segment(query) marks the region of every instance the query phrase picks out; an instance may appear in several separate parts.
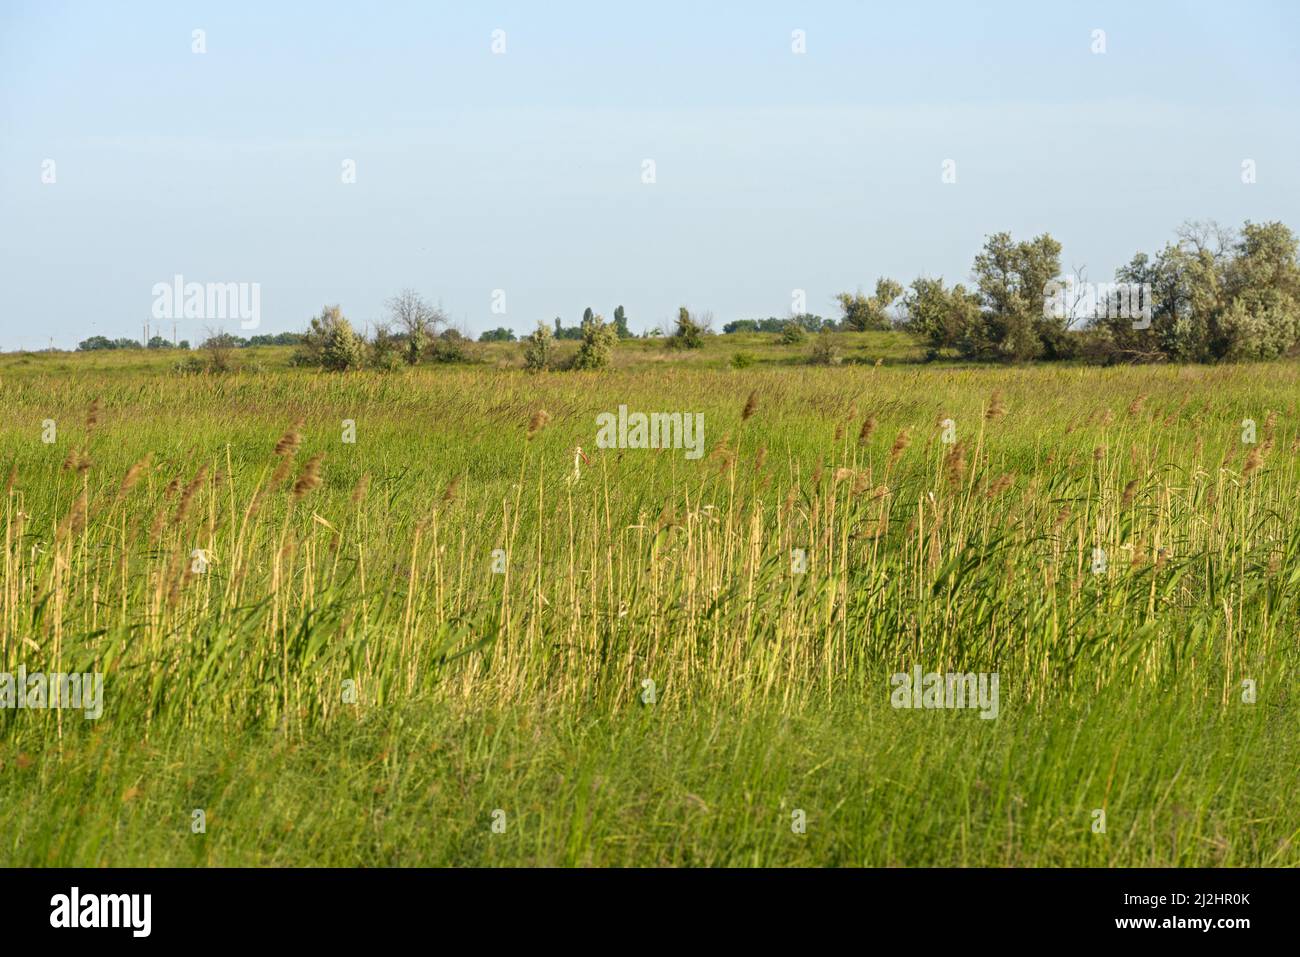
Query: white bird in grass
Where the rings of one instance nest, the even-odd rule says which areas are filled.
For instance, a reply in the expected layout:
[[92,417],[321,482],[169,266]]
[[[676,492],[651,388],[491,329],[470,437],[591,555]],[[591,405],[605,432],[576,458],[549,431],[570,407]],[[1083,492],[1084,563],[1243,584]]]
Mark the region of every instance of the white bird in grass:
[[585,463],[589,465],[589,460],[580,446],[575,448],[574,463],[574,472],[570,482],[575,483],[581,478],[581,464]]

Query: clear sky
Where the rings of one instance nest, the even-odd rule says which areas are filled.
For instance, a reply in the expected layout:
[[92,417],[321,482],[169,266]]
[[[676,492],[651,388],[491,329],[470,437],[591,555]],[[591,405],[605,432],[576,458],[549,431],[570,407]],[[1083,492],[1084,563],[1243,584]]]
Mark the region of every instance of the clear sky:
[[[1063,264],[1104,280],[1137,250],[1155,251],[1184,219],[1279,220],[1300,228],[1300,2],[899,2],[415,3],[363,2],[0,2],[0,349],[70,347],[91,334],[139,337],[160,281],[259,282],[262,332],[298,331],[325,303],[338,303],[358,327],[383,315],[385,298],[409,285],[475,332],[505,324],[521,332],[558,315],[571,325],[588,305],[608,316],[622,303],[634,331],[669,320],[679,304],[713,312],[716,327],[731,319],[789,314],[794,289],[806,290],[808,311],[837,317],[833,296],[889,275],[905,283],[922,274],[964,281],[985,234],[1006,229],[1019,239],[1047,230],[1064,244]],[[198,341],[210,322],[179,320],[179,337]],[[956,183],[942,183],[942,163],[955,160]],[[205,30],[206,53],[193,53],[193,30]],[[1241,182],[1245,159],[1255,161],[1256,183]],[[806,53],[793,52],[792,31],[805,31]],[[504,290],[505,315],[492,313],[494,290]],[[356,182],[343,183],[343,161],[355,161]],[[1094,53],[1093,30],[1105,30],[1105,53]],[[504,31],[505,53],[493,53],[493,30]],[[644,160],[654,160],[655,183],[643,183]]]

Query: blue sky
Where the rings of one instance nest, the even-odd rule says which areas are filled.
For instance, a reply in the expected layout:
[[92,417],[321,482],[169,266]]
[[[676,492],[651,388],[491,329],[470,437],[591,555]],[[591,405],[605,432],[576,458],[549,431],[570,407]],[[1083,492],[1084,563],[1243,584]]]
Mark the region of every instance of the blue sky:
[[[921,274],[965,281],[983,236],[1004,229],[1023,239],[1047,229],[1064,244],[1063,263],[1103,280],[1138,249],[1155,251],[1183,219],[1281,220],[1300,230],[1300,3],[1269,3],[484,3],[0,3],[0,349],[70,347],[89,335],[139,336],[159,281],[259,282],[262,332],[298,331],[326,303],[339,303],[358,326],[383,316],[385,298],[409,285],[475,332],[503,324],[523,332],[558,315],[573,324],[587,305],[608,316],[622,303],[635,330],[669,320],[681,303],[727,320],[788,314],[797,288],[813,313],[839,315],[832,297],[889,275],[905,283]],[[180,319],[178,336],[198,341],[208,326],[227,324]],[[792,30],[806,31],[806,54],[792,53]],[[941,182],[943,160],[955,160],[957,183]],[[205,30],[206,53],[192,53],[192,30]],[[356,183],[341,183],[343,161],[356,161]],[[1242,183],[1242,160],[1255,161],[1257,182]],[[1094,29],[1105,30],[1106,53],[1092,53]],[[492,53],[493,30],[505,31],[505,54]],[[493,290],[504,290],[505,315],[492,313]],[[643,160],[655,161],[655,183],[642,182]],[[41,182],[47,159],[55,160],[55,183]]]

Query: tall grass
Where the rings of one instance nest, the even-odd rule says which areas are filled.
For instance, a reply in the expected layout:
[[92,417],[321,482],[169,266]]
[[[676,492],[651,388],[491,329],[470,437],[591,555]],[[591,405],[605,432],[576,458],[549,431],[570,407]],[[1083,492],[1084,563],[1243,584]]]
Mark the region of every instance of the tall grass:
[[[104,672],[106,717],[89,723],[73,712],[0,712],[0,756],[40,755],[43,788],[94,787],[91,768],[131,740],[205,762],[225,739],[321,748],[373,733],[400,749],[465,721],[526,755],[531,727],[562,769],[565,727],[594,741],[570,755],[572,766],[595,775],[586,747],[629,761],[645,725],[707,763],[716,729],[739,720],[789,775],[816,773],[818,753],[842,770],[822,791],[856,802],[845,734],[899,738],[882,760],[918,789],[925,755],[943,754],[966,793],[961,815],[950,792],[909,825],[901,798],[839,814],[846,831],[798,852],[829,863],[1026,861],[1028,837],[1061,826],[1041,802],[1069,803],[1072,773],[1112,776],[1135,755],[1099,765],[1110,744],[1079,745],[1076,730],[1091,723],[1112,737],[1156,714],[1191,735],[1220,724],[1250,748],[1277,722],[1294,726],[1300,581],[1297,367],[1284,365],[1180,369],[724,368],[621,359],[616,373],[535,375],[486,367],[330,376],[286,369],[218,377],[175,377],[151,370],[44,375],[40,359],[0,373],[6,451],[0,646],[5,669]],[[1213,860],[1295,862],[1294,823],[1273,817],[1284,786],[1244,797],[1239,755],[1212,748],[1184,801],[1241,814],[1191,831],[1231,835]],[[887,709],[889,674],[911,669],[1000,672],[1000,727]],[[677,450],[595,449],[595,416],[623,404],[635,410],[704,412],[708,454],[694,462]],[[656,858],[673,863],[772,861],[774,854],[695,830],[683,845],[665,837]],[[531,860],[630,863],[615,847],[586,845],[584,826],[566,817],[553,846],[537,837]],[[984,832],[919,848],[871,841],[858,828],[943,827],[950,816]],[[1033,787],[1030,820],[1007,801],[1020,773],[987,763],[1013,759],[1016,748],[1036,748],[1051,761]],[[1126,846],[1133,861],[1177,863],[1203,858],[1134,832]],[[294,858],[383,861],[380,850],[308,845]],[[267,859],[266,839],[247,835],[223,860]],[[58,804],[9,812],[27,825],[74,813]],[[105,860],[75,843],[40,845],[59,860]],[[1148,735],[1134,744],[1157,764],[1176,743]],[[481,860],[488,851],[438,846],[435,858]],[[1070,859],[1098,862],[1100,851],[1067,843]],[[1295,748],[1274,741],[1274,760],[1295,765]],[[1263,827],[1269,836],[1249,852],[1237,841]],[[807,743],[791,744],[789,722],[804,722]],[[1256,705],[1241,702],[1244,679],[1260,689]],[[55,420],[57,441],[41,442],[44,419]],[[1246,418],[1258,423],[1255,443],[1241,441]],[[792,574],[792,550],[804,552],[807,570]],[[991,806],[1009,808],[1005,823],[985,819]],[[943,442],[943,420],[955,423],[955,445]],[[1103,701],[1111,720],[1087,717]]]

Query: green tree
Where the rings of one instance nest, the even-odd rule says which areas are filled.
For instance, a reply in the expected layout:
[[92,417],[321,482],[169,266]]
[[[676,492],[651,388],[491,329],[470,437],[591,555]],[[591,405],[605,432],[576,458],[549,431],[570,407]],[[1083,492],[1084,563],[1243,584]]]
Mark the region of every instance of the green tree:
[[321,368],[332,371],[347,371],[360,368],[364,361],[365,355],[364,343],[338,309],[333,307],[333,317],[325,333],[321,350]]
[[617,335],[620,339],[625,338],[632,338],[633,335],[629,329],[623,305],[619,305],[614,309],[613,320],[613,326]]
[[409,365],[413,366],[418,364],[428,345],[429,339],[427,331],[422,327],[416,327],[407,331],[404,355],[405,360]]
[[1151,292],[1149,325],[1135,323],[1127,316],[1101,316],[1090,331],[1089,355],[1109,361],[1148,361],[1166,359],[1177,361],[1210,362],[1228,359],[1267,359],[1293,352],[1300,343],[1300,265],[1297,261],[1297,237],[1281,222],[1257,224],[1247,221],[1238,234],[1211,222],[1188,222],[1179,227],[1176,239],[1152,258],[1141,252],[1116,271],[1116,282],[1147,284]]
[[984,313],[982,326],[969,342],[971,353],[981,358],[1019,360],[1039,358],[1064,358],[1070,354],[1069,329],[1074,319],[1068,312],[1064,316],[1049,315],[1044,306],[1049,284],[1060,276],[1060,244],[1046,233],[1020,244],[1013,241],[1009,233],[1001,232],[987,238],[984,248],[974,261],[974,273]]
[[1194,265],[1196,258],[1174,244],[1168,244],[1154,259],[1143,252],[1135,253],[1130,262],[1116,269],[1115,281],[1149,293],[1149,300],[1142,303],[1149,313],[1149,323],[1107,308],[1094,317],[1086,337],[1086,353],[1089,358],[1107,361],[1152,361],[1172,357],[1186,347],[1197,353],[1187,335],[1190,330],[1179,326],[1179,315],[1187,316],[1190,309],[1189,283],[1201,267]]
[[1222,321],[1222,329],[1227,342],[1224,358],[1272,358],[1291,352],[1300,342],[1300,265],[1297,261],[1297,236],[1281,222],[1257,224],[1247,221],[1242,228],[1232,256],[1225,265],[1222,286],[1229,305]]
[[877,281],[874,296],[865,296],[860,290],[856,293],[841,293],[836,297],[843,312],[843,327],[852,331],[885,330],[891,328],[892,323],[887,309],[903,294],[903,287],[892,279],[882,278]]
[[548,369],[552,365],[555,339],[550,328],[545,323],[539,322],[535,331],[522,340],[525,367],[531,371],[542,371]]
[[573,368],[579,370],[593,370],[605,368],[609,365],[613,349],[618,337],[613,327],[605,322],[603,317],[588,310],[581,327],[582,333],[582,340],[573,362]]
[[372,368],[383,371],[389,371],[399,366],[401,362],[400,344],[387,323],[377,323],[374,334],[369,346],[367,361]]
[[972,341],[978,337],[982,319],[979,297],[960,284],[948,289],[940,278],[922,277],[914,280],[903,300],[906,330],[927,345],[927,357],[935,358],[945,351],[954,350],[964,356],[970,356],[976,351]]
[[416,365],[420,361],[433,336],[437,334],[438,327],[446,324],[446,316],[440,309],[431,305],[415,290],[406,288],[386,302],[391,322],[404,333],[406,339],[405,358],[409,365]]
[[327,335],[334,325],[341,317],[341,311],[338,305],[323,307],[320,315],[312,318],[292,359],[293,364],[319,367],[322,363],[322,354]]
[[[582,337],[582,330],[581,325],[574,327],[563,327],[560,317],[556,317],[554,321],[554,338],[558,340],[580,340]],[[586,312],[590,313],[590,308]]]

